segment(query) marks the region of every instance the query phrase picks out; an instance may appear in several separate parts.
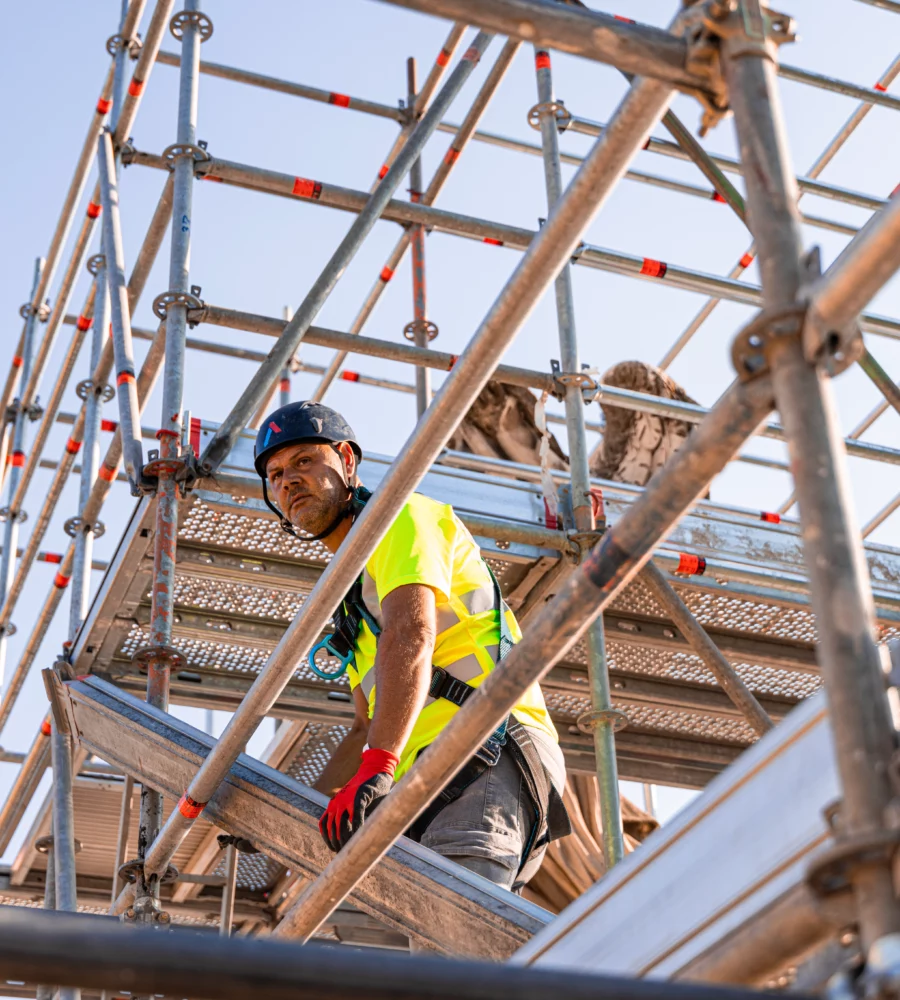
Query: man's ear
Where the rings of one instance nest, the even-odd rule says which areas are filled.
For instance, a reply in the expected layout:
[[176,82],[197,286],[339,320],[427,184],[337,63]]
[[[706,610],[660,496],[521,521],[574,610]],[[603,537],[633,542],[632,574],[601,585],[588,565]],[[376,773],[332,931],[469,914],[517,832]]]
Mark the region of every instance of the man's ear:
[[352,481],[358,475],[357,460],[356,454],[352,446],[347,442],[341,442],[340,446],[341,454],[345,464],[348,474],[348,480]]

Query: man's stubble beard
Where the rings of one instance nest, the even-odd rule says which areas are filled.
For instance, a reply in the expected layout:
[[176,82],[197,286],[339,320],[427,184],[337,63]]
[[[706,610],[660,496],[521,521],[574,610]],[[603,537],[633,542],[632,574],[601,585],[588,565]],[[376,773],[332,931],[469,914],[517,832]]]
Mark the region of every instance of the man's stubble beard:
[[310,494],[300,509],[295,512],[290,510],[288,518],[294,526],[312,535],[318,535],[332,524],[341,506],[343,491],[335,488],[337,484],[332,483],[327,493],[318,495]]

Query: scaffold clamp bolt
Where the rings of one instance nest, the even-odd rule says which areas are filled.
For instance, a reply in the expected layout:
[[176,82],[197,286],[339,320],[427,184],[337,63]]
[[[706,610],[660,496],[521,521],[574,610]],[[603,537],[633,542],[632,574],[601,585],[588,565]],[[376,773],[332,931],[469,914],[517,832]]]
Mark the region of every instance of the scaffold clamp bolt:
[[183,157],[190,157],[194,160],[195,164],[211,160],[211,157],[204,145],[188,143],[176,143],[167,147],[163,150],[162,157],[170,171],[174,169],[176,161]]
[[189,11],[185,10],[174,15],[170,20],[169,27],[172,34],[177,40],[183,40],[185,26],[193,25],[199,29],[201,42],[204,42],[210,38],[213,32],[213,23],[207,15],[198,11]]
[[115,394],[114,388],[108,384],[95,383],[89,378],[78,383],[76,387],[76,395],[85,402],[90,395],[95,394],[102,399],[102,402],[107,402],[114,398]]
[[26,511],[22,510],[12,511],[11,513],[10,507],[7,506],[0,509],[0,521],[4,522],[10,519],[21,524],[26,522],[28,516]]
[[[168,291],[162,293],[155,298],[152,305],[153,313],[161,320],[166,320],[169,309],[174,305],[183,305],[186,310],[205,309],[205,304],[197,295],[175,291]],[[193,328],[197,323],[188,323]],[[199,290],[199,285],[193,287]]]

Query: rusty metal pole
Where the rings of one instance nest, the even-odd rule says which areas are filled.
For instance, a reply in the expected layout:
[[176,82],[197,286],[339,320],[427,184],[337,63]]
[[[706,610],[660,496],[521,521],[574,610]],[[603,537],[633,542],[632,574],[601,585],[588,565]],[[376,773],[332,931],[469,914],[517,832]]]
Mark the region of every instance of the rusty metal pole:
[[[185,346],[188,304],[190,296],[189,275],[192,199],[195,157],[203,155],[196,142],[200,44],[213,32],[210,20],[199,11],[199,0],[187,0],[185,9],[171,20],[172,35],[182,40],[182,49],[176,143],[167,150],[174,165],[172,236],[168,291],[156,300],[166,312],[166,344],[158,454],[151,453],[144,475],[157,478],[155,535],[149,644],[136,652],[133,659],[147,665],[147,701],[155,707],[168,710],[171,667],[181,662],[181,656],[172,646],[178,513],[181,491],[176,476],[184,464],[181,452]],[[162,826],[162,794],[142,785],[138,839],[138,862],[142,862]],[[142,864],[135,865],[136,889],[133,916],[140,923],[168,922],[168,915],[159,911],[159,877],[145,878]]]
[[[427,320],[425,269],[425,231],[423,225],[412,226],[410,233],[414,319],[404,329],[404,335],[418,347],[427,347],[429,342],[437,333],[437,328]],[[423,366],[416,366],[415,373],[417,416],[421,417],[430,404],[431,396],[430,370]],[[414,115],[417,104],[416,93],[416,60],[411,57],[407,62],[408,97],[407,104],[411,127],[414,123]],[[415,203],[420,202],[423,194],[422,161],[420,156],[415,161],[410,171],[410,200]]]
[[859,533],[851,510],[844,457],[829,377],[805,357],[800,334],[803,314],[802,287],[805,283],[796,182],[789,162],[776,83],[776,51],[757,0],[743,0],[738,10],[727,16],[722,44],[723,63],[744,166],[750,227],[757,242],[765,309],[774,317],[766,351],[778,408],[786,431],[801,516],[805,558],[818,630],[818,658],[825,684],[843,794],[836,845],[831,857],[835,872],[845,873],[853,889],[864,955],[882,937],[900,932],[900,909],[892,884],[893,839],[887,839],[886,811],[894,796],[889,776],[895,736],[889,712],[881,661],[875,642],[872,596]]
[[234,844],[229,844],[225,850],[225,882],[222,892],[220,919],[220,936],[231,936],[234,915],[238,854]]
[[[614,732],[627,719],[612,704],[602,616],[597,616],[586,633],[589,675],[591,684],[591,710],[578,719],[578,725],[592,734],[595,752],[604,857],[609,869],[623,859],[625,853]],[[561,373],[559,377],[565,384],[566,425],[569,450],[571,504],[575,530],[589,542],[596,528],[591,493],[583,393],[586,377],[581,374],[574,310],[571,267],[567,262],[556,279],[555,294],[559,335]],[[538,104],[529,112],[529,120],[537,120],[541,133],[548,209],[551,213],[563,193],[558,126],[569,115],[561,103],[554,99],[550,52],[535,48]]]

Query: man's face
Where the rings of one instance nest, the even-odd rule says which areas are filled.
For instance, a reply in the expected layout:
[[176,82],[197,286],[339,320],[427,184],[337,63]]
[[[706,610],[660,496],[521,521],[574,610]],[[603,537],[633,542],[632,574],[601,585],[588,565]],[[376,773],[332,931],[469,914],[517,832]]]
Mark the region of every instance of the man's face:
[[347,443],[339,444],[340,454],[331,446],[320,443],[299,443],[285,446],[270,457],[265,466],[270,493],[287,519],[294,525],[314,535],[326,529],[334,519],[337,510],[348,498],[342,466],[342,455],[349,473],[355,472],[355,455]]

